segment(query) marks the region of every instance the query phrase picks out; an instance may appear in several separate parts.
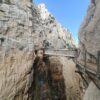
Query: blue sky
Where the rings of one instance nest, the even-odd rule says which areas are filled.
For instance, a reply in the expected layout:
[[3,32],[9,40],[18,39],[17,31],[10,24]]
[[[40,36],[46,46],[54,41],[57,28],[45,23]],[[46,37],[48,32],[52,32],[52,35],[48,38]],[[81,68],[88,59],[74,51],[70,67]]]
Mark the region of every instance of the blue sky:
[[37,4],[37,5],[41,3],[45,3],[46,6],[49,11],[56,19],[56,20],[62,24],[63,27],[64,25],[64,27],[69,29],[72,34],[74,41],[76,41],[77,44],[78,40],[78,33],[80,25],[82,22],[86,14],[86,13],[90,0],[34,0],[35,4]]

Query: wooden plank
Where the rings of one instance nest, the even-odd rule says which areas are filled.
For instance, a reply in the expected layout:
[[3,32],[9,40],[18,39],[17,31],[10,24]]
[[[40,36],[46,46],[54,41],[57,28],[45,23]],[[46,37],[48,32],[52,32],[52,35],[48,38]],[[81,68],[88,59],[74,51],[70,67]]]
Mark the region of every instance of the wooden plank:
[[65,51],[52,51],[48,50],[50,51],[44,51],[47,53],[60,54],[64,54],[73,55],[77,54],[75,52]]
[[55,49],[47,48],[43,48],[46,50],[57,51],[77,51],[74,49]]
[[65,53],[63,54],[67,53],[70,54],[68,53],[75,54],[77,53],[75,51],[65,50],[55,50],[47,49],[49,50],[45,50],[45,52],[49,52],[56,53]]

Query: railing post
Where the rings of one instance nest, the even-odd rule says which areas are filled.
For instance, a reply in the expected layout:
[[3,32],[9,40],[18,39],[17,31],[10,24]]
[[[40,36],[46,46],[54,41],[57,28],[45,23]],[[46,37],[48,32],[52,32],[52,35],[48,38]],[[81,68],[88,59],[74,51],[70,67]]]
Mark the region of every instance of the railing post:
[[97,77],[100,77],[100,51],[97,52],[97,58],[98,56],[97,61]]

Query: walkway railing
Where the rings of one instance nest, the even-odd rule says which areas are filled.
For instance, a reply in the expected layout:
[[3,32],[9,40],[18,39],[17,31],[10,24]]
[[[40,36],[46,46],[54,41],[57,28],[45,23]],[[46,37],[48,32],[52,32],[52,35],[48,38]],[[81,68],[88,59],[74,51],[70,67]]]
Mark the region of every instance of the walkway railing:
[[[97,58],[93,55],[87,52],[85,48],[84,57],[84,61],[79,61],[81,60],[78,61],[76,57],[76,66],[78,69],[79,70],[75,72],[77,72],[83,77],[85,78],[84,75],[85,74],[89,75],[88,76],[94,83],[97,87],[98,88],[100,89],[100,51],[97,52]],[[89,65],[87,56],[91,56],[92,60],[95,60],[95,64],[93,64],[92,61]],[[89,81],[85,82],[88,83],[88,82]]]
[[[76,60],[76,64],[79,65],[78,67],[80,66],[83,69],[82,71],[84,73],[85,71],[91,72],[93,74],[95,73],[95,75],[97,75],[98,77],[100,77],[100,51],[97,52],[97,58],[95,57],[92,54],[88,54],[88,52],[86,50],[84,55],[84,61],[78,61]],[[92,59],[94,59],[97,62],[95,64],[91,62],[91,63],[87,62],[89,60],[87,59],[87,55],[90,55]],[[76,59],[77,59],[77,58]]]

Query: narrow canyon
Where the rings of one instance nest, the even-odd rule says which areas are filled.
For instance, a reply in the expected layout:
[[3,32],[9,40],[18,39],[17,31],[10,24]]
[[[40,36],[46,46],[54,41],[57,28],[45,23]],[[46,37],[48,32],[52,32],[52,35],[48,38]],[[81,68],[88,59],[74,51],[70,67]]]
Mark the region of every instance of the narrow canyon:
[[88,8],[86,17],[80,27],[78,35],[79,37],[79,43],[78,48],[74,42],[71,33],[68,29],[64,28],[46,8],[45,4],[35,5],[34,1],[30,0],[0,0],[0,100],[100,100],[100,67],[100,21],[100,0],[92,0]]

